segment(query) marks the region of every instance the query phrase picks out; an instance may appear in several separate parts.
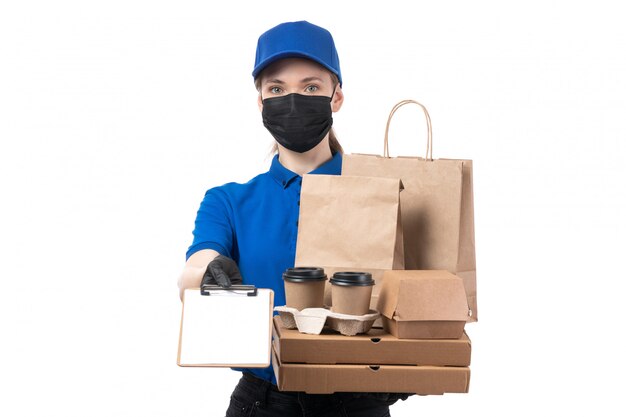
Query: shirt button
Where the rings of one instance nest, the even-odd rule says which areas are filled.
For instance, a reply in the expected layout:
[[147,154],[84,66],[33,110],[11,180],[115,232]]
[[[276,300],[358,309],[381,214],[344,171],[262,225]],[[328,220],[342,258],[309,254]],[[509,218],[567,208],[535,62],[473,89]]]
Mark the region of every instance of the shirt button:
[[299,223],[297,219],[295,223],[296,225],[297,227]]
[[298,200],[297,203],[298,206],[300,206],[300,200]]
[[255,404],[255,406],[258,406],[256,407],[260,406],[261,402],[260,401],[256,401]]

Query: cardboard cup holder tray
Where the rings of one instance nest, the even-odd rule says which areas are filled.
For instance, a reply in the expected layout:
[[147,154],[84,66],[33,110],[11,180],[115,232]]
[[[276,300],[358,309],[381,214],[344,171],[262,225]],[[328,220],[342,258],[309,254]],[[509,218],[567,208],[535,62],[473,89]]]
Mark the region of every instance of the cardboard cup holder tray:
[[278,306],[273,309],[278,312],[283,326],[289,329],[298,329],[299,332],[310,334],[320,334],[325,325],[345,336],[353,336],[360,333],[365,333],[369,331],[374,323],[381,316],[378,311],[370,309],[368,313],[360,316],[337,313],[325,308],[307,308],[300,311],[294,308],[285,306]]

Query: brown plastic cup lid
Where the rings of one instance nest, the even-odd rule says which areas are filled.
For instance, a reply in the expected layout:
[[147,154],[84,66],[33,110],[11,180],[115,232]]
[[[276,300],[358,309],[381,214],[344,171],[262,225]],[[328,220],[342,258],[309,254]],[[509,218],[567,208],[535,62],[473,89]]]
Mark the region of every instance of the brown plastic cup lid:
[[317,267],[295,267],[293,268],[288,268],[283,274],[283,280],[291,282],[302,282],[323,281],[327,279],[326,275],[323,268]]
[[350,286],[371,286],[375,284],[375,282],[372,278],[371,273],[363,272],[336,272],[330,280],[330,283],[335,285]]

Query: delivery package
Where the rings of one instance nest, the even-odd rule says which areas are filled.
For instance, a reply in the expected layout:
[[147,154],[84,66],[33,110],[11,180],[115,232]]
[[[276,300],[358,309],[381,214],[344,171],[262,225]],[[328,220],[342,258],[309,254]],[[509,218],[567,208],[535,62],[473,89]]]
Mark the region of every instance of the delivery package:
[[335,364],[337,365],[321,364],[284,363],[279,360],[276,352],[273,348],[272,363],[279,390],[284,391],[298,391],[313,394],[328,394],[336,392],[374,392],[413,393],[423,395],[438,395],[446,393],[465,393],[469,391],[470,367],[398,365]]
[[295,329],[286,329],[279,317],[274,317],[272,352],[272,363],[278,387],[281,391],[302,391],[313,394],[326,394],[336,392],[377,392],[410,393],[429,395],[449,393],[465,393],[469,391],[471,342],[465,333],[458,339],[399,339],[381,329],[372,329],[367,333],[354,336],[344,336],[326,329],[319,335],[304,334]]
[[404,270],[402,271],[386,271],[378,300],[377,308],[382,315],[383,328],[387,332],[399,338],[418,339],[457,339],[463,336],[465,323],[471,318],[462,279],[445,270]]
[[[299,220],[295,262],[295,267],[322,267],[329,278],[336,272],[353,271],[370,273],[375,282],[372,292],[372,300],[376,300],[385,270],[404,269],[403,241],[401,224],[400,195],[402,183],[399,179],[361,176],[313,175],[304,175],[302,183]],[[332,306],[330,280],[326,284],[324,302],[326,306]],[[375,302],[371,302],[370,307],[375,309]]]
[[278,359],[282,363],[328,364],[366,364],[389,365],[454,366],[466,367],[470,365],[471,353],[471,343],[469,337],[464,332],[459,339],[400,339],[381,329],[372,328],[366,333],[350,336],[345,336],[325,327],[319,335],[302,333],[296,329],[289,329],[282,322],[281,317],[275,316],[273,326],[273,345]]
[[[455,159],[432,159],[432,130],[429,116],[425,107],[413,100],[403,100],[394,106],[389,116],[385,132],[383,155],[347,154],[343,156],[342,175],[353,176],[357,175],[386,177],[400,179],[405,187],[400,195],[404,249],[404,269],[415,270],[446,269],[463,279],[468,303],[472,311],[471,322],[478,319],[477,302],[474,218],[473,198],[472,161]],[[409,103],[418,104],[422,109],[426,117],[427,127],[427,148],[425,158],[417,157],[390,157],[388,135],[391,119],[398,108]]]

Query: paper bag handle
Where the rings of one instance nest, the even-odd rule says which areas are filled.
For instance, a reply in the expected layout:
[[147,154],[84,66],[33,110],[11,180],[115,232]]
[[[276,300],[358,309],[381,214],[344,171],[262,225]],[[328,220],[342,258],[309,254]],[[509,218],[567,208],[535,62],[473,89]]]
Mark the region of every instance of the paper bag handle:
[[426,108],[420,103],[414,100],[410,100],[406,99],[408,100],[403,100],[396,104],[392,109],[389,115],[385,131],[384,142],[384,148],[383,157],[390,158],[389,152],[388,139],[389,128],[392,117],[397,110],[404,105],[412,103],[417,105],[421,107],[424,113],[426,118],[427,128],[427,139],[426,160],[432,160],[432,131],[431,120],[428,112]]

